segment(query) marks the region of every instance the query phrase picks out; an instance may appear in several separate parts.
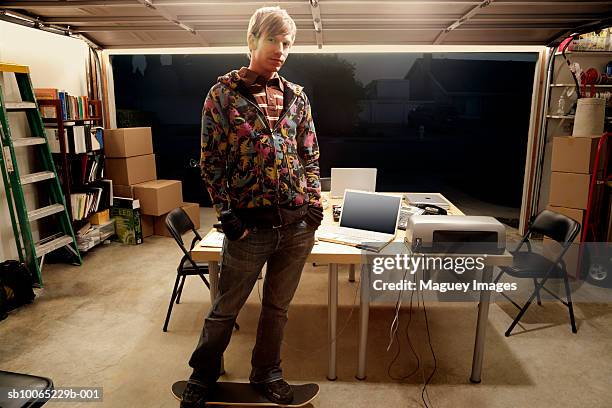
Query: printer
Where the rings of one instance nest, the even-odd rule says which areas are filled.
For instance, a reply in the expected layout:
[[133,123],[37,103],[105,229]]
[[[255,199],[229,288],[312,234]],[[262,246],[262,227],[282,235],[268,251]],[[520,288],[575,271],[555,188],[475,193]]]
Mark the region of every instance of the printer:
[[505,251],[506,243],[506,231],[504,225],[492,217],[486,216],[431,215],[413,215],[408,221],[405,238],[405,243],[413,252],[428,253],[484,254],[500,254]]

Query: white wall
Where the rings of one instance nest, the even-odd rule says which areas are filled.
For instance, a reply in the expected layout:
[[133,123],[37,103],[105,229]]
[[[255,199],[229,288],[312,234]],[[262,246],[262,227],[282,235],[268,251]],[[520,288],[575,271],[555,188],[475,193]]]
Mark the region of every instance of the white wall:
[[[80,40],[71,38],[0,21],[0,61],[14,63],[29,66],[32,80],[34,87],[43,88],[56,88],[64,90],[73,95],[85,95],[87,91],[85,70],[88,48],[86,44]],[[4,186],[0,176],[0,260],[11,259],[16,259],[17,255],[7,204]],[[12,137],[22,137],[30,134],[23,114],[19,113],[10,113]],[[5,74],[0,80],[5,99],[10,101],[19,100],[19,94],[12,74]],[[31,148],[19,148],[17,155],[21,173],[25,173],[32,163]],[[33,206],[37,196],[32,188],[25,191],[26,199],[29,206]],[[37,226],[33,225],[33,229],[37,235]],[[29,155],[26,149],[31,150]]]

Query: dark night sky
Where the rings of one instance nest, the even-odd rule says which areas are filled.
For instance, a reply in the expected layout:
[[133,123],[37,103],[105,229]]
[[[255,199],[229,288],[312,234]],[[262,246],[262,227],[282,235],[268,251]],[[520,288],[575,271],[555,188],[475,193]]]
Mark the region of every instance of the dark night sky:
[[[418,124],[411,127],[405,124],[388,125],[364,121],[360,114],[368,83],[378,79],[403,79],[423,53],[294,54],[290,55],[280,74],[303,86],[311,101],[321,149],[321,175],[328,175],[331,167],[378,167],[380,191],[443,191],[447,187],[468,192],[482,199],[511,207],[519,207],[521,195],[534,68],[537,55],[509,53],[433,54],[434,59],[470,60],[463,65],[474,68],[474,60],[480,60],[473,72],[462,69],[458,72],[444,72],[448,84],[468,83],[497,90],[505,89],[508,94],[492,100],[477,96],[482,101],[475,104],[483,110],[480,119],[465,120],[459,117],[440,117],[437,108],[426,108],[424,114],[425,140],[418,141]],[[199,159],[200,116],[202,104],[209,89],[220,75],[248,64],[247,56],[240,54],[210,54],[182,55],[117,55],[112,57],[118,126],[152,126],[159,178],[183,179],[185,200],[207,202],[197,171],[188,164]],[[386,101],[378,100],[384,110]],[[442,106],[445,112],[455,109]],[[496,65],[489,61],[506,61]]]

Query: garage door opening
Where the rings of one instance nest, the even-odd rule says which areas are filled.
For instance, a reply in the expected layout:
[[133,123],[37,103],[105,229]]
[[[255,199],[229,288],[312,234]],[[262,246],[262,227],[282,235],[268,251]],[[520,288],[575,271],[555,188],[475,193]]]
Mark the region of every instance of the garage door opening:
[[[471,209],[507,220],[511,224],[518,222],[521,200],[533,81],[537,53],[408,53],[292,54],[280,72],[284,77],[303,86],[311,101],[321,152],[321,175],[329,176],[331,167],[376,167],[378,171],[377,191],[439,191],[469,213]],[[249,63],[245,55],[174,55],[155,55],[113,55],[112,59],[118,127],[152,126],[160,178],[181,179],[185,185],[185,200],[209,204],[208,198],[199,176],[200,116],[203,100],[218,76]]]

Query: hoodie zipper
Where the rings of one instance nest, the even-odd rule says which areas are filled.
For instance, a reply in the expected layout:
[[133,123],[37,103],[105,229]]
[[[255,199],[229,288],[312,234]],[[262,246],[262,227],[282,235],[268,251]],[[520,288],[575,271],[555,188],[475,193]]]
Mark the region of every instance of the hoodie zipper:
[[[271,137],[274,138],[273,134],[281,122],[285,117],[297,100],[297,95],[294,95],[290,103],[285,111],[278,120],[276,124],[273,129],[271,129],[268,122],[264,112],[260,108],[259,106],[254,103],[248,98],[244,96],[234,89],[223,83],[218,82],[229,90],[235,92],[248,102],[251,105],[260,113],[264,120],[262,121],[270,132]],[[275,155],[274,166],[275,172],[277,176],[276,195],[277,204],[279,204],[280,194],[279,190],[280,184],[280,174],[276,162],[276,157],[277,153],[276,148],[274,144],[274,140],[272,140],[272,145],[274,149]],[[286,156],[286,152],[283,152],[284,157],[286,162],[289,174],[289,178],[291,179],[289,164]],[[264,173],[265,178],[265,169],[261,169]],[[260,116],[260,120],[262,119]]]

